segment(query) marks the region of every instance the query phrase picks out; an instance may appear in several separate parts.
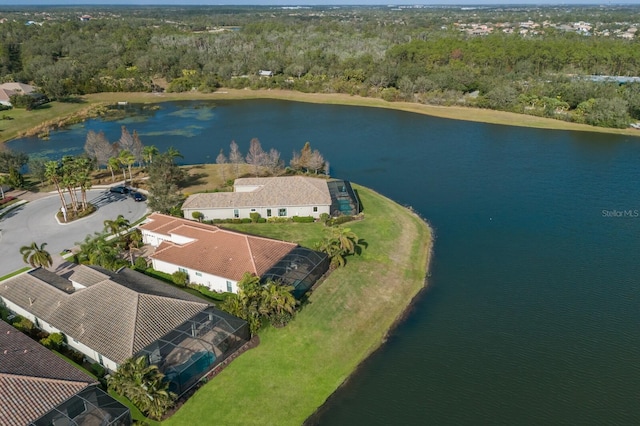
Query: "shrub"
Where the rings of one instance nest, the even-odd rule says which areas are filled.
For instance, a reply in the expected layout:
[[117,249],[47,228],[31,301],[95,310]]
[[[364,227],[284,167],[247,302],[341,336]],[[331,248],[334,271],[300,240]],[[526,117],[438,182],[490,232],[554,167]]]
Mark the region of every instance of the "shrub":
[[271,217],[266,220],[270,223],[286,223],[291,221],[291,218],[285,217]]
[[324,224],[327,225],[330,218],[330,215],[327,213],[321,213],[319,217],[320,221]]
[[98,363],[95,363],[91,365],[91,368],[95,375],[99,378],[101,378],[105,376],[106,371],[104,367]]
[[172,279],[173,282],[177,285],[181,286],[185,286],[188,282],[188,275],[186,272],[182,271],[176,271],[171,275]]
[[145,271],[148,267],[146,259],[142,258],[144,257],[139,257],[135,260],[134,264],[135,268],[139,270]]
[[198,220],[200,223],[204,217],[204,214],[198,211],[193,211],[192,214],[193,219]]
[[334,226],[349,222],[354,220],[354,217],[349,215],[344,215],[331,219],[329,222],[331,226]]
[[253,223],[257,223],[258,221],[261,217],[260,213],[256,212],[253,212],[249,214],[250,218]]
[[241,218],[241,223],[252,223],[253,221],[252,219],[248,218],[243,218],[242,220]]
[[311,223],[315,221],[315,219],[311,216],[293,216],[292,218],[293,222],[300,223]]
[[45,338],[40,340],[41,344],[49,349],[54,350],[58,350],[62,347],[65,342],[64,335],[61,333],[53,333]]
[[15,327],[21,331],[27,334],[29,334],[33,332],[35,328],[35,326],[33,322],[26,318],[21,316],[17,316],[14,320],[12,324]]
[[266,223],[267,221],[267,219],[265,218],[259,218],[257,221],[257,223]]

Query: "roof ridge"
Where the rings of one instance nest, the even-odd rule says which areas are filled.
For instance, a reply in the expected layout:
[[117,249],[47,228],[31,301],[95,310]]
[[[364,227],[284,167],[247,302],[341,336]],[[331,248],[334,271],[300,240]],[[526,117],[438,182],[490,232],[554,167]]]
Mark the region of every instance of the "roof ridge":
[[249,252],[249,256],[253,270],[252,272],[257,275],[258,275],[257,268],[256,266],[252,248],[250,243],[249,240],[248,235],[244,235],[245,237],[245,241]]
[[49,378],[27,375],[7,373],[0,373],[0,377],[14,378],[23,380],[27,379],[32,381],[43,382],[51,382],[65,384],[80,384],[85,385],[99,383],[89,376],[86,376],[93,381],[87,381],[71,380],[59,378]]
[[129,341],[130,345],[130,353],[135,356],[135,348],[136,338],[139,334],[139,322],[138,320],[140,308],[140,301],[141,293],[136,292],[136,300],[134,317],[133,321],[135,325],[129,329],[132,331],[131,335],[131,339]]

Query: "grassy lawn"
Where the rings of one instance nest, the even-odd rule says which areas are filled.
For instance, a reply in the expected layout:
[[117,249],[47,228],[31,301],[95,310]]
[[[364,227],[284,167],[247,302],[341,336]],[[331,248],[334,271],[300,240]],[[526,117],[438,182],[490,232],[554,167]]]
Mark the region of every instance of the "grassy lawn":
[[[293,322],[283,329],[267,328],[260,333],[261,344],[236,359],[224,371],[198,391],[166,424],[171,425],[206,425],[214,423],[228,425],[300,425],[343,383],[360,363],[383,342],[387,331],[402,314],[413,297],[423,288],[432,241],[429,228],[424,222],[404,208],[368,189],[357,187],[366,209],[364,221],[347,224],[370,245],[360,257],[349,257],[347,267],[334,271],[314,293]],[[273,236],[284,236],[304,243],[313,234],[322,232],[317,224],[299,224],[295,231],[285,231],[278,223],[251,227],[252,232]]]

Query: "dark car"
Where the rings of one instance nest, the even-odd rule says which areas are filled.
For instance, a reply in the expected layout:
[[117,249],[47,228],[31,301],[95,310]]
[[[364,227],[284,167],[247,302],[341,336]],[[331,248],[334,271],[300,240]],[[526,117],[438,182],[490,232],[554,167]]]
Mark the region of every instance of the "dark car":
[[131,192],[130,194],[134,201],[139,202],[144,201],[145,198],[144,197],[141,193],[137,192]]
[[128,194],[129,193],[129,189],[124,186],[113,186],[115,187],[110,187],[109,191],[112,193]]

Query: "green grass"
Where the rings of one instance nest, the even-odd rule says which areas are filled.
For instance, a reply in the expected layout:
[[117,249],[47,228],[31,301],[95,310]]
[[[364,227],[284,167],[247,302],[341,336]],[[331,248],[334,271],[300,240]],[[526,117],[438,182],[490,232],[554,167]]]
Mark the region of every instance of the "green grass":
[[77,369],[88,375],[96,381],[99,381],[98,377],[92,372],[88,370],[79,364],[75,362],[61,353],[54,350],[51,350],[51,352],[71,365]]
[[17,275],[31,269],[31,267],[30,266],[26,266],[22,268],[8,274],[1,277],[0,276],[0,281],[2,281]]
[[145,417],[143,413],[132,403],[127,398],[122,396],[111,390],[107,391],[113,398],[117,400],[130,409],[131,415],[134,422],[140,422],[141,424],[145,424],[149,426],[159,426],[160,422]]
[[324,225],[320,223],[297,223],[290,222],[286,223],[261,223],[239,224],[216,224],[218,226],[251,234],[261,235],[267,237],[283,241],[294,242],[306,247],[313,249],[316,242],[319,242],[324,236]]
[[[300,425],[343,383],[362,361],[383,342],[387,332],[402,314],[414,296],[423,288],[432,241],[429,228],[424,222],[404,208],[365,188],[357,187],[365,208],[365,221],[350,223],[349,227],[370,244],[361,256],[348,258],[347,267],[335,271],[317,288],[296,318],[284,329],[268,328],[260,332],[260,345],[237,358],[220,374],[200,389],[166,424],[171,426],[220,424],[229,425]],[[285,231],[267,224],[250,229],[271,235],[284,235]],[[299,241],[307,239],[306,231],[316,232],[314,224],[297,224]]]

